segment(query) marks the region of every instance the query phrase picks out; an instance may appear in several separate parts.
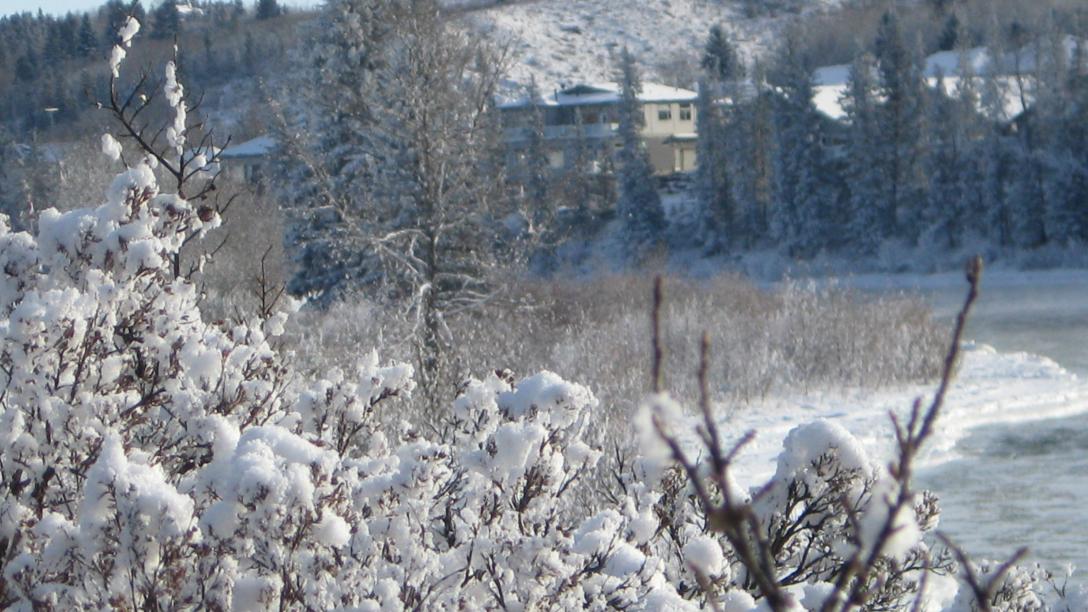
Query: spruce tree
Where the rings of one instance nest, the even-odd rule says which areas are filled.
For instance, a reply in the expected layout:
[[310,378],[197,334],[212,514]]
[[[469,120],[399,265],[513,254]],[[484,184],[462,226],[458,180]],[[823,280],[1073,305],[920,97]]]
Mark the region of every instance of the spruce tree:
[[78,49],[79,55],[85,58],[91,57],[97,52],[99,45],[98,40],[90,21],[89,15],[85,13],[81,19],[78,36]]
[[176,36],[180,32],[181,26],[180,16],[178,12],[175,0],[165,0],[154,10],[152,24],[151,37],[157,39],[170,39]]
[[752,247],[764,242],[768,238],[772,211],[774,206],[776,141],[774,119],[774,96],[761,65],[756,65],[753,77],[754,94],[750,100],[736,108],[734,112],[735,137],[728,140],[732,143],[728,155],[733,171],[737,208],[737,241],[745,247]]
[[728,160],[726,156],[728,135],[726,110],[718,99],[721,83],[704,77],[698,85],[699,96],[696,102],[696,115],[698,138],[697,144],[696,193],[700,210],[700,233],[698,240],[710,254],[727,250],[732,242],[732,236],[736,231],[736,207]]
[[792,32],[787,37],[772,75],[771,84],[776,92],[775,120],[777,141],[775,176],[775,200],[771,228],[774,241],[792,255],[810,256],[826,244],[829,231],[829,195],[822,179],[827,169],[820,128],[820,117],[814,105],[812,76],[802,56],[796,32]]
[[846,152],[847,156],[846,180],[849,190],[848,233],[855,248],[862,254],[874,254],[888,232],[887,220],[893,217],[892,204],[883,197],[883,170],[877,162],[881,139],[885,137],[880,130],[876,85],[874,79],[876,67],[875,57],[865,52],[856,58],[851,67],[847,88],[842,102],[849,125],[849,135]]
[[385,0],[337,0],[326,5],[314,27],[315,44],[306,60],[305,80],[292,88],[297,94],[296,104],[281,110],[275,136],[282,145],[277,162],[281,167],[273,180],[287,208],[288,222],[285,240],[287,251],[292,254],[294,273],[287,285],[292,294],[313,296],[318,303],[330,303],[352,289],[380,278],[380,265],[367,239],[375,230],[368,229],[368,222],[381,222],[368,213],[371,190],[362,188],[373,181],[376,173],[372,156],[375,116],[375,92],[380,88],[377,73],[385,65],[391,39],[392,3]]
[[541,95],[536,80],[532,77],[527,93],[529,119],[525,128],[526,136],[522,172],[522,183],[526,215],[535,232],[544,232],[551,226],[554,215],[554,204],[550,199],[550,171],[545,130],[544,108],[540,105]]
[[37,56],[28,44],[27,51],[16,60],[15,69],[15,76],[17,80],[25,83],[29,83],[35,80],[38,75],[39,66]]
[[944,248],[956,247],[962,236],[966,196],[961,178],[967,171],[967,164],[974,162],[968,156],[967,145],[958,122],[964,118],[960,116],[957,100],[947,93],[944,74],[938,76],[937,86],[932,95],[929,123],[931,150],[929,157],[929,195],[923,219],[924,228],[921,235],[923,244]]
[[639,96],[641,89],[640,77],[633,56],[625,47],[619,58],[617,75],[621,88],[619,119],[618,183],[617,216],[622,224],[625,255],[636,262],[646,255],[650,247],[658,241],[664,228],[664,215],[659,194],[656,187],[650,162],[643,144],[641,133],[644,123],[644,111]]
[[702,68],[711,80],[725,82],[741,80],[744,76],[744,67],[735,48],[726,35],[721,25],[716,24],[710,28],[701,61]]
[[255,14],[257,19],[262,20],[279,16],[281,13],[281,9],[277,1],[278,0],[258,0]]
[[927,133],[925,126],[925,107],[926,87],[920,50],[906,41],[895,12],[886,12],[882,18],[878,32],[875,48],[879,78],[879,90],[882,101],[879,107],[880,132],[884,134],[874,162],[881,168],[886,178],[882,196],[889,204],[888,215],[879,221],[888,227],[888,233],[912,242],[916,240],[921,229],[927,193],[926,169]]

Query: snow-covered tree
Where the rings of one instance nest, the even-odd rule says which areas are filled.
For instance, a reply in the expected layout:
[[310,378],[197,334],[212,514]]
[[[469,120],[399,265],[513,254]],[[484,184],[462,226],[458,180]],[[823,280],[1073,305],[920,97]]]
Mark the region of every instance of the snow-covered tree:
[[719,97],[721,91],[720,82],[706,78],[700,81],[696,104],[698,141],[697,146],[697,166],[695,179],[701,220],[699,241],[709,253],[715,253],[728,249],[738,233],[736,207],[730,174],[732,170],[726,156],[729,133],[727,111]]
[[639,73],[633,55],[625,48],[620,55],[617,68],[617,80],[621,86],[621,98],[619,112],[619,136],[620,148],[617,154],[618,196],[616,207],[617,215],[622,224],[624,246],[628,257],[636,261],[645,255],[650,247],[658,241],[664,226],[664,215],[660,197],[655,184],[651,165],[641,137],[642,128],[645,122],[644,111],[639,98],[641,83]]
[[[736,484],[732,461],[753,434],[728,449],[705,393],[698,429],[661,387],[660,358],[653,392],[638,412],[633,460],[615,466],[611,497],[577,495],[603,456],[588,434],[599,404],[589,389],[546,371],[519,379],[504,369],[462,383],[444,436],[436,439],[396,418],[415,388],[411,365],[381,365],[374,351],[314,377],[301,376],[275,344],[290,319],[289,309],[227,323],[202,313],[196,283],[175,271],[174,256],[189,239],[198,240],[222,220],[199,199],[215,181],[209,157],[190,174],[176,174],[191,127],[184,90],[170,62],[163,78],[170,141],[158,148],[144,137],[115,79],[105,106],[119,122],[127,152],[111,132],[100,139],[102,153],[120,170],[100,203],[66,212],[42,209],[33,230],[19,233],[0,221],[0,389],[0,606],[18,610],[125,609],[466,609],[829,610],[922,608],[922,588],[932,572],[950,573],[953,553],[969,571],[957,602],[964,609],[1037,609],[1053,598],[1041,575],[1021,568],[971,563],[960,551],[944,552],[925,536],[936,526],[937,500],[912,486],[913,463],[932,434],[955,368],[966,316],[977,292],[981,263],[969,267],[970,294],[957,323],[938,389],[927,409],[919,402],[908,420],[896,422],[893,461],[878,460],[842,426],[824,420],[798,426],[785,437],[773,477],[748,491]],[[118,51],[126,52],[137,25],[128,21]],[[710,389],[704,341],[699,388]],[[158,184],[156,171],[179,178],[173,189]]]
[[986,129],[978,115],[979,97],[976,88],[976,78],[967,61],[963,59],[958,82],[954,90],[950,92],[943,74],[937,76],[937,84],[931,95],[932,102],[929,109],[930,151],[927,157],[929,166],[927,173],[929,177],[928,202],[922,218],[924,228],[920,239],[923,244],[940,248],[957,248],[964,238],[969,224],[980,230],[986,204],[983,198],[984,180],[983,153],[979,148]]
[[525,127],[526,135],[523,162],[521,170],[525,212],[534,232],[546,231],[550,227],[554,214],[554,203],[551,198],[550,190],[551,172],[547,151],[544,110],[540,105],[541,94],[534,77],[527,90],[526,98],[529,102],[529,122]]
[[926,85],[921,51],[917,46],[907,41],[895,12],[888,12],[882,17],[875,44],[880,102],[877,114],[881,134],[872,163],[880,168],[885,177],[879,197],[887,202],[889,217],[879,221],[886,225],[884,231],[911,241],[917,240],[922,224],[921,217],[926,204],[927,186],[925,174],[928,133],[925,128]]
[[731,131],[736,137],[729,139],[732,150],[726,155],[732,161],[735,199],[737,203],[739,220],[739,238],[746,247],[757,246],[767,239],[770,233],[771,216],[774,207],[776,144],[774,113],[774,95],[767,81],[765,69],[757,64],[753,76],[754,96],[735,108],[732,126],[738,126]]
[[734,46],[728,38],[720,24],[714,24],[709,30],[701,61],[701,66],[709,79],[720,82],[730,82],[737,81],[743,78],[745,74],[745,68]]
[[278,162],[281,168],[272,178],[290,219],[285,242],[294,264],[294,273],[287,287],[295,295],[309,295],[326,304],[357,285],[378,281],[381,267],[368,240],[379,232],[372,227],[385,221],[372,210],[373,191],[367,187],[377,173],[373,157],[376,92],[380,90],[378,71],[387,63],[395,4],[384,0],[340,0],[327,4],[314,27],[315,43],[300,72],[301,78],[277,113],[279,120],[275,134],[280,145]]
[[786,38],[769,80],[776,93],[775,115],[777,144],[775,176],[775,201],[770,224],[772,240],[781,248],[794,255],[812,255],[824,245],[831,230],[830,196],[825,177],[828,171],[823,144],[820,116],[813,102],[812,74],[801,54],[797,33],[790,33]]
[[853,242],[861,253],[874,254],[889,230],[889,221],[895,216],[890,202],[883,198],[883,180],[882,169],[875,161],[879,153],[878,148],[882,135],[879,123],[875,81],[875,60],[870,54],[862,54],[857,57],[851,67],[847,90],[842,101],[849,123],[849,139],[847,145],[847,158],[846,181],[849,188],[849,217],[848,226]]

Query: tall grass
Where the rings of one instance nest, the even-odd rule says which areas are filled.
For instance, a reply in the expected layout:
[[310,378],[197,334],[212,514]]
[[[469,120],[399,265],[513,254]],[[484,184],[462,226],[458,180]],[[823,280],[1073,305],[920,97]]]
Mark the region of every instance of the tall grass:
[[[670,389],[693,406],[697,393],[698,338],[706,330],[713,344],[709,378],[716,403],[740,407],[771,394],[823,387],[877,387],[933,379],[939,374],[944,330],[931,319],[929,308],[918,298],[883,297],[792,282],[766,290],[736,276],[722,276],[704,281],[669,279],[662,321]],[[602,423],[627,420],[649,388],[650,278],[642,276],[621,275],[582,280],[511,283],[503,293],[505,297],[482,311],[449,320],[451,351],[457,380],[504,368],[523,375],[545,368],[591,388],[601,401]],[[351,355],[376,347],[384,358],[412,359],[409,322],[392,310],[360,297],[334,305],[325,311],[303,311],[291,340],[302,368],[321,371],[347,361]]]

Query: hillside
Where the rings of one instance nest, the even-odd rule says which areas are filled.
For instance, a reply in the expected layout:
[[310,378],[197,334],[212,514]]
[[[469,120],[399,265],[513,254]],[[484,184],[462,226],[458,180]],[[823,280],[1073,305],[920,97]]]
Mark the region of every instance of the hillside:
[[[749,3],[741,0],[647,0],[641,3],[622,0],[542,0],[515,4],[503,4],[469,13],[465,19],[474,28],[497,39],[510,41],[517,53],[517,62],[510,74],[511,82],[525,84],[532,76],[545,88],[573,82],[610,80],[614,71],[614,57],[625,45],[642,63],[647,79],[677,86],[691,86],[696,75],[698,54],[712,25],[721,24],[736,44],[741,55],[749,63],[772,47],[777,34],[797,14],[787,11],[778,16],[750,16]],[[823,12],[837,6],[839,0],[813,0],[802,5],[802,13]]]

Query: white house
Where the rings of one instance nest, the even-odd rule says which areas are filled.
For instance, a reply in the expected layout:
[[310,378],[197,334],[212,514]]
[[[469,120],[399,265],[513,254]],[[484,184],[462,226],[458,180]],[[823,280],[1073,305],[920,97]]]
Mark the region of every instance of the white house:
[[225,175],[233,179],[258,184],[265,175],[272,153],[277,149],[277,142],[270,136],[260,136],[250,140],[224,148],[219,154],[219,159]]
[[[526,140],[532,109],[540,108],[544,110],[545,138],[549,144],[549,161],[554,168],[564,168],[570,163],[572,150],[580,134],[590,148],[610,150],[618,146],[618,116],[622,90],[616,83],[576,84],[536,100],[522,99],[501,103],[498,108],[503,112],[506,142],[514,149]],[[695,169],[696,113],[695,104],[697,92],[653,83],[644,83],[639,96],[645,119],[642,134],[655,173],[661,175],[691,171]],[[581,130],[577,124],[578,114],[581,118]]]

